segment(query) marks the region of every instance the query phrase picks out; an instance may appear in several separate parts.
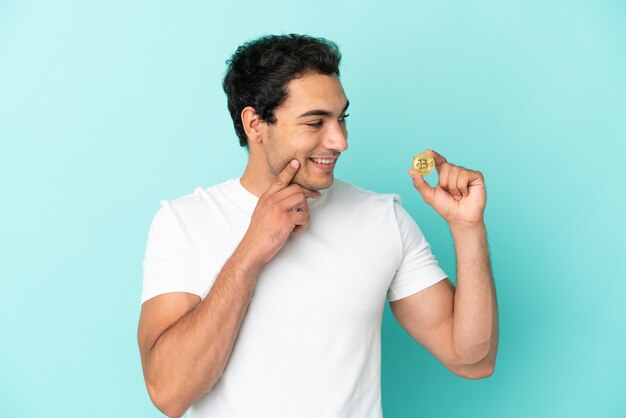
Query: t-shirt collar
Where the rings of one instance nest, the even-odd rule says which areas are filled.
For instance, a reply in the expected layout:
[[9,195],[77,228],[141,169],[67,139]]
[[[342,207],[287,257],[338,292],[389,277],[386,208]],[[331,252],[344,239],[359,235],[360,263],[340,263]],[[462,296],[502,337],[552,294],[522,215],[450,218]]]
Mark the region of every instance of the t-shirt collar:
[[[259,198],[251,192],[246,189],[241,183],[241,178],[235,178],[231,180],[238,194],[242,201],[245,205],[253,210],[256,206]],[[325,199],[327,194],[333,188],[334,182],[329,188],[320,190],[321,196],[317,199],[308,199],[309,204],[318,204]]]

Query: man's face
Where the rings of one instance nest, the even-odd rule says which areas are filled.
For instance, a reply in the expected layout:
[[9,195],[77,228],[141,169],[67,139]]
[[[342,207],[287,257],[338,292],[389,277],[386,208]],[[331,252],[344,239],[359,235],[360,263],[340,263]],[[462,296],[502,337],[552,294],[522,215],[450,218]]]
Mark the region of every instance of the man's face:
[[301,166],[292,181],[314,191],[331,187],[334,179],[333,173],[336,161],[340,153],[347,149],[347,133],[345,117],[348,102],[340,82],[336,75],[310,74],[292,81],[287,85],[288,97],[282,105],[275,109],[276,122],[268,127],[267,136],[264,142],[267,162],[273,175],[278,175],[292,158],[297,158]]

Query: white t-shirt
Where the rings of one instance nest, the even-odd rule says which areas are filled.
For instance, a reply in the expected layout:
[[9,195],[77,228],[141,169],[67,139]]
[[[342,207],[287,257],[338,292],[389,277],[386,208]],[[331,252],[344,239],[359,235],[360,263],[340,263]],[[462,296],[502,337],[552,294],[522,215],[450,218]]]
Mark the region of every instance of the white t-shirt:
[[[382,416],[380,382],[380,337],[382,316],[386,298],[393,301],[412,295],[447,277],[439,266],[418,226],[402,206],[399,195],[374,193],[335,178],[332,187],[321,191],[320,199],[309,199],[310,222],[306,231],[291,235],[276,256],[262,268],[247,312],[224,372],[212,389],[189,409],[189,417],[231,418],[278,417],[352,417],[365,418]],[[157,295],[169,292],[188,292],[205,297],[224,264],[245,234],[258,198],[244,188],[237,177],[207,189],[197,188],[193,194],[163,202],[151,225],[144,261],[142,303]]]

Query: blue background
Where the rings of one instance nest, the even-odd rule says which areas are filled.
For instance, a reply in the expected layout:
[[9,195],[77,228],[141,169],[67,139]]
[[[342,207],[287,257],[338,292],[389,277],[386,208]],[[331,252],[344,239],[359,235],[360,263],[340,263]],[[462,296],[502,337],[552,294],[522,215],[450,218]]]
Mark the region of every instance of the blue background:
[[327,37],[343,48],[342,81],[350,101],[349,146],[336,170],[337,177],[375,191],[399,193],[424,233],[444,270],[455,279],[454,244],[445,222],[419,196],[406,172],[413,154],[431,147],[456,164],[483,171],[487,186],[486,220],[500,309],[500,346],[495,375],[486,380],[470,381],[454,376],[407,336],[386,309],[383,327],[383,404],[386,417],[626,417],[625,379],[626,371],[626,303],[624,161],[626,130],[626,3],[622,1],[522,1],[290,2],[277,0],[228,2],[68,1],[0,1],[0,234],[0,417],[160,417],[150,402],[143,382],[136,339],[143,256],[149,225],[162,199],[172,199],[242,174],[248,155],[238,146],[220,83],[226,60],[240,43],[262,34],[295,32]]

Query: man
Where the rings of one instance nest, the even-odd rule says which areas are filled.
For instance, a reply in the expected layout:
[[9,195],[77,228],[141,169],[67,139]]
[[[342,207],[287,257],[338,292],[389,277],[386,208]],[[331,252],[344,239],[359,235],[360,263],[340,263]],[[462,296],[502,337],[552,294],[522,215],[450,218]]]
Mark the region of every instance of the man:
[[432,189],[418,173],[408,171],[421,197],[447,220],[456,245],[458,290],[440,268],[418,226],[402,207],[398,195],[374,193],[334,178],[333,170],[341,153],[347,149],[346,111],[349,104],[339,79],[340,53],[333,42],[299,35],[265,36],[240,46],[231,59],[223,84],[240,144],[249,150],[249,160],[243,176],[163,204],[150,228],[144,264],[144,284],[138,338],[146,384],[152,401],[165,415],[180,416],[188,410],[191,417],[380,417],[380,329],[385,300],[389,299],[394,315],[407,332],[453,372],[467,378],[482,378],[493,374],[497,345],[497,311],[483,216],[486,198],[482,173],[448,163],[445,158],[432,150],[440,183]]

